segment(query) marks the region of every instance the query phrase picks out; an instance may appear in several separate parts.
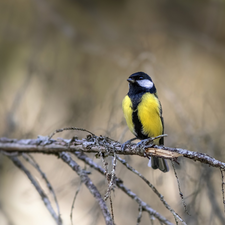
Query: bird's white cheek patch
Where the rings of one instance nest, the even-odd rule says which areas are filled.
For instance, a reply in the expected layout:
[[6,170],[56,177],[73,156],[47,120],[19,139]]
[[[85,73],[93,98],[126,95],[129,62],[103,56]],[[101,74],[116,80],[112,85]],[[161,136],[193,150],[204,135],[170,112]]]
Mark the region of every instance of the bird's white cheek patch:
[[145,88],[150,89],[153,87],[153,82],[149,81],[151,80],[145,79],[143,80],[138,80],[137,82],[140,86]]

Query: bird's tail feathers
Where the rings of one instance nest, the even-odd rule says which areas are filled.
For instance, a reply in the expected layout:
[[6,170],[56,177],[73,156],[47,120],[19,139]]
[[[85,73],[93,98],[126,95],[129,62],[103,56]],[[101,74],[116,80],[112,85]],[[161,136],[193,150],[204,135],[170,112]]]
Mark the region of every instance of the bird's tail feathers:
[[167,163],[165,159],[157,157],[151,157],[151,159],[149,161],[148,166],[153,168],[154,169],[158,169],[162,171],[163,172],[168,172],[169,170],[168,164]]

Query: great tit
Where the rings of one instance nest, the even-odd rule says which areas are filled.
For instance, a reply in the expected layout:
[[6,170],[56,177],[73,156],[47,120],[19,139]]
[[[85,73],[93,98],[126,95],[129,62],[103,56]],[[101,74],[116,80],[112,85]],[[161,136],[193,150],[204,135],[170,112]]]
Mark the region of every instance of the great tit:
[[[156,88],[152,80],[146,73],[142,72],[138,72],[131,75],[127,80],[129,83],[129,91],[123,100],[122,104],[124,116],[129,129],[135,135],[137,139],[143,140],[148,138],[155,137],[164,133],[164,126],[162,114],[162,109],[161,104],[158,98]],[[167,163],[165,159],[156,157],[151,157],[151,167],[154,169],[159,169],[163,172],[169,171]],[[164,145],[164,137],[154,140],[154,144],[159,145]]]

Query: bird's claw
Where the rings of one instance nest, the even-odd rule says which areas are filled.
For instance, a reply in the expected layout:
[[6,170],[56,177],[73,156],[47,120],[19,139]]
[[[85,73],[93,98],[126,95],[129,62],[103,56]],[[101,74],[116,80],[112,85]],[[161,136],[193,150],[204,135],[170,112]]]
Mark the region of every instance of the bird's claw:
[[137,139],[138,138],[133,138],[125,142],[121,145],[121,150],[124,151],[126,147],[126,145],[131,144],[132,141]]
[[129,144],[130,145],[131,144],[131,140],[129,140],[127,141],[121,145],[121,150],[124,151],[125,151],[126,146]]
[[123,143],[121,146],[121,150],[124,151],[126,147],[127,143],[128,142]]
[[149,143],[152,145],[154,145],[152,139],[150,138],[142,140],[141,141],[137,143],[137,148],[140,149],[145,149]]

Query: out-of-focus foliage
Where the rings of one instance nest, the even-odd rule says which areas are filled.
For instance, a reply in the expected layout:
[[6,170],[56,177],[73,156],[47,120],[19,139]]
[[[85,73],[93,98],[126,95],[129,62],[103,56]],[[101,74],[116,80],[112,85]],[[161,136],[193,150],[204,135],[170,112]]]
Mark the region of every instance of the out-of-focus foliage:
[[[134,1],[87,1],[27,0],[0,0],[0,116],[1,120],[0,135],[12,138],[34,138],[38,135],[48,135],[57,128],[72,126],[82,127],[90,130],[98,135],[101,134],[122,141],[133,137],[126,128],[122,113],[121,102],[128,89],[126,79],[132,72],[143,71],[149,74],[155,82],[162,105],[165,124],[165,132],[169,135],[165,141],[166,146],[181,147],[205,153],[225,162],[224,150],[225,144],[225,28],[225,1]],[[184,196],[191,214],[191,217],[185,213],[179,197],[176,182],[172,170],[167,175],[147,168],[147,160],[136,157],[129,157],[130,163],[146,176],[157,187],[171,206],[190,224],[225,224],[225,217],[223,212],[220,171],[184,160],[180,160],[180,164],[177,168]],[[10,221],[14,224],[54,224],[43,204],[26,177],[13,166],[6,157],[0,156],[0,220],[2,225]],[[55,157],[37,156],[37,160],[55,188],[59,199],[64,224],[69,224],[69,215],[73,197],[80,180]],[[125,180],[127,186],[137,193],[154,208],[171,220],[172,216],[162,205],[144,184],[139,181],[118,164],[117,175]],[[97,221],[98,211],[93,210],[94,201],[83,186],[75,205],[74,220],[76,224],[95,224],[101,224],[102,218]],[[116,190],[113,198],[116,224],[135,224],[138,213],[138,206]],[[102,178],[94,174],[96,183],[103,194],[108,189]],[[79,133],[69,132],[60,135],[63,136],[84,135]],[[145,214],[141,223],[146,224],[149,219]]]

